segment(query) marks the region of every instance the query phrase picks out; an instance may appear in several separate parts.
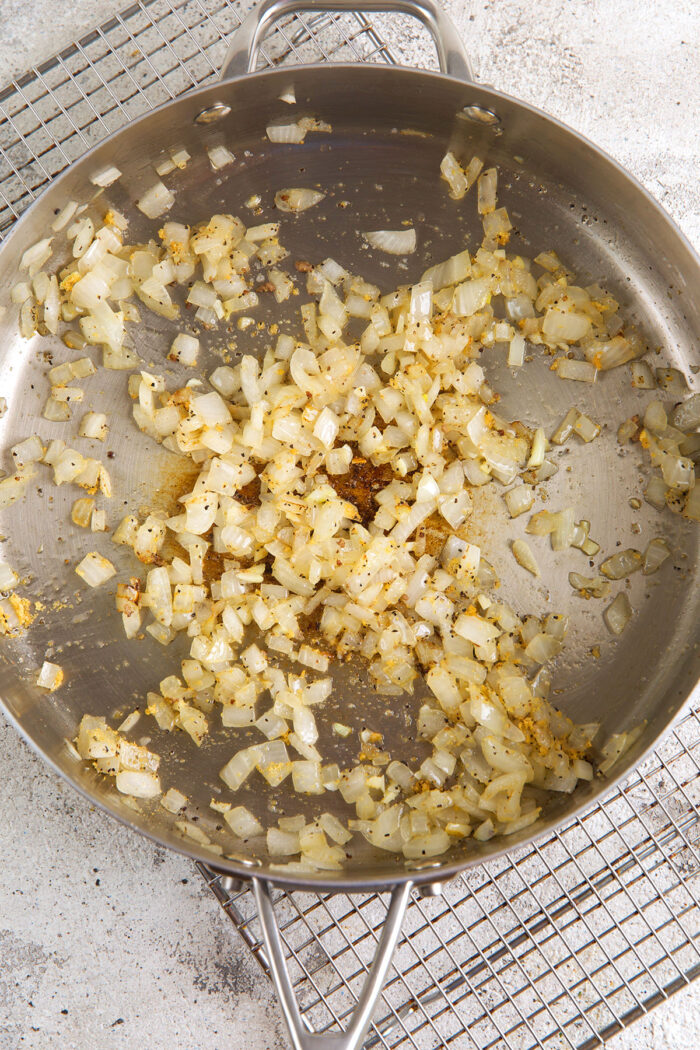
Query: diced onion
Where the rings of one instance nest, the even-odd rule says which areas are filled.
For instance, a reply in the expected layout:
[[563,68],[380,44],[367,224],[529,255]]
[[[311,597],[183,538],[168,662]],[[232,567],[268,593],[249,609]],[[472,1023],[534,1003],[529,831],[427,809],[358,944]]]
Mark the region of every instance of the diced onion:
[[303,143],[307,131],[297,123],[293,122],[288,124],[272,125],[267,126],[266,131],[266,135],[270,142],[279,143],[294,143],[298,144]]
[[534,491],[530,485],[521,485],[509,490],[504,497],[509,512],[512,518],[514,518],[531,509],[534,503],[535,495]]
[[643,575],[649,575],[655,573],[670,556],[671,552],[667,542],[661,538],[654,538],[649,543],[644,553],[644,558],[642,568]]
[[399,255],[412,254],[416,249],[417,244],[416,231],[412,228],[400,230],[382,230],[365,232],[363,236],[370,247],[389,254]]
[[153,798],[158,796],[161,792],[159,777],[154,773],[146,771],[124,770],[117,773],[115,782],[117,790],[123,794],[133,796],[137,798]]
[[113,564],[97,552],[89,552],[76,567],[76,573],[91,587],[96,587],[101,585],[117,573]]
[[450,195],[454,199],[458,200],[463,198],[468,188],[468,184],[463,170],[453,154],[449,151],[443,158],[440,165],[440,169],[443,177],[448,182]]
[[107,436],[108,431],[107,416],[103,413],[89,412],[82,417],[79,428],[79,433],[82,437],[104,441]]
[[64,680],[64,672],[60,665],[55,664],[48,661],[44,661],[37,677],[37,685],[41,688],[53,692],[61,686]]
[[641,553],[633,548],[630,548],[619,552],[607,559],[601,564],[600,569],[604,576],[614,580],[618,580],[627,577],[642,568],[643,560]]
[[140,199],[136,202],[136,206],[149,218],[153,219],[158,217],[170,209],[173,205],[175,201],[175,196],[160,180],[147,190]]
[[243,840],[262,835],[264,831],[263,827],[255,816],[247,809],[243,806],[237,806],[224,813],[224,818],[226,822],[235,836]]
[[[147,568],[116,586],[115,604],[127,637],[168,646],[178,635],[187,645],[183,657],[115,731],[94,715],[82,719],[75,752],[114,780],[127,805],[161,795],[157,755],[125,738],[145,711],[161,732],[185,733],[198,748],[215,725],[238,740],[219,776],[228,790],[255,793],[286,783],[304,797],[335,791],[357,817],[349,824],[317,806],[315,819],[290,814],[274,828],[218,790],[211,802],[223,843],[212,842],[214,820],[182,816],[189,799],[172,787],[159,801],[182,836],[218,854],[229,838],[259,838],[258,846],[299,874],[341,869],[353,830],[374,846],[417,862],[442,854],[456,841],[513,833],[537,821],[543,792],[569,792],[595,775],[589,752],[597,726],[575,726],[551,705],[553,662],[564,647],[569,618],[561,614],[523,615],[509,607],[485,551],[469,540],[476,487],[502,485],[511,519],[530,512],[567,453],[557,447],[577,438],[572,463],[602,431],[596,420],[572,406],[550,438],[525,414],[511,422],[485,375],[492,362],[520,369],[545,353],[560,378],[589,383],[628,360],[635,385],[664,392],[619,430],[620,442],[638,440],[656,472],[645,491],[647,501],[692,519],[700,516],[695,473],[700,409],[681,372],[642,361],[646,347],[604,287],[580,287],[554,252],[542,252],[534,262],[506,251],[514,223],[498,199],[498,173],[474,156],[465,167],[449,152],[440,167],[452,198],[461,200],[476,181],[483,242],[430,265],[419,280],[385,290],[346,269],[346,259],[294,260],[296,274],[283,270],[285,218],[250,226],[227,212],[195,224],[166,220],[135,245],[124,243],[128,219],[110,208],[101,222],[70,203],[54,225],[68,227],[68,262],[58,273],[42,267],[52,257],[50,238],[26,250],[23,277],[10,293],[24,338],[59,333],[66,348],[100,347],[104,368],[133,370],[127,384],[136,427],[189,465],[169,517],[152,508],[125,516],[111,536]],[[401,706],[421,675],[430,695],[422,699],[414,733],[425,750],[414,767],[395,761],[380,733],[346,713],[317,711],[335,692],[330,667],[358,653],[374,693]],[[72,502],[71,519],[77,526],[103,532],[111,482],[106,466],[54,439],[46,449],[35,434],[12,447],[16,474],[0,481],[0,506],[20,497],[39,462],[51,467],[56,485],[77,484],[90,494]],[[209,387],[195,377],[174,390],[164,376],[143,370],[134,346],[148,350],[145,308],[171,324],[169,360],[191,368],[198,363],[202,327],[213,330],[205,345],[226,361],[211,372]],[[592,577],[569,571],[572,606],[610,594],[612,580],[659,569],[671,548],[658,537],[644,551],[615,551]],[[584,510],[547,508],[529,516],[525,534],[551,538],[539,548],[599,554]],[[45,418],[62,422],[90,390],[73,382],[96,372],[90,357],[53,365]],[[33,615],[12,568],[0,566],[0,634],[17,635]],[[417,250],[417,229],[395,215],[386,222],[399,228],[364,233],[365,246],[402,257]],[[295,145],[329,125],[306,116],[268,126],[268,140]],[[277,212],[297,214],[325,199],[318,188],[289,188],[275,194]],[[271,325],[254,315],[269,293],[290,306],[301,291],[300,327],[289,329],[287,312]],[[98,586],[116,574],[112,562],[93,550],[75,568],[87,585]],[[142,195],[136,207],[153,220],[174,206],[174,194],[158,181]],[[355,765],[327,764],[325,726],[347,751],[357,731],[361,749]],[[81,438],[105,440],[108,417],[92,404],[78,425]],[[513,558],[537,578],[540,558],[512,525]],[[621,633],[632,613],[624,591],[603,614],[611,633]],[[186,150],[159,157],[157,174],[167,175],[190,160]],[[235,161],[226,146],[207,147],[214,171]],[[46,663],[37,680],[40,687],[57,688],[60,667]],[[94,177],[101,190],[120,174],[110,167]],[[229,340],[264,336],[261,351]],[[263,200],[256,192],[244,204],[259,216]],[[184,298],[189,322],[177,321]]]
[[38,272],[50,257],[52,251],[51,246],[52,242],[52,238],[46,238],[39,241],[26,250],[22,256],[19,265],[20,270],[28,270],[31,277]]
[[275,195],[274,202],[279,211],[297,213],[307,210],[320,202],[325,197],[324,193],[312,189],[298,188],[289,188],[278,191]]
[[627,595],[623,590],[606,609],[603,615],[606,624],[611,632],[616,635],[620,635],[624,630],[632,616],[632,609]]
[[479,214],[484,215],[488,214],[494,211],[496,206],[497,184],[497,170],[493,167],[483,172],[479,177],[477,182],[478,194],[478,203],[477,205]]
[[171,346],[168,356],[172,360],[189,367],[196,366],[200,343],[199,339],[186,333],[179,333],[175,338]]
[[583,361],[566,358],[561,358],[556,361],[557,369],[557,373],[560,378],[589,383],[595,382],[597,374],[597,370],[594,364],[587,361]]
[[514,540],[512,546],[513,554],[517,562],[530,573],[536,577],[540,577],[540,571],[533,553],[530,548],[524,540]]
[[215,171],[219,170],[224,167],[234,162],[235,158],[233,154],[223,145],[210,147],[207,151],[211,167]]
[[172,814],[176,814],[182,811],[186,806],[188,801],[186,796],[176,788],[171,788],[160,798],[160,805]]
[[116,166],[111,165],[93,174],[89,180],[95,185],[102,188],[108,187],[120,178],[122,173]]

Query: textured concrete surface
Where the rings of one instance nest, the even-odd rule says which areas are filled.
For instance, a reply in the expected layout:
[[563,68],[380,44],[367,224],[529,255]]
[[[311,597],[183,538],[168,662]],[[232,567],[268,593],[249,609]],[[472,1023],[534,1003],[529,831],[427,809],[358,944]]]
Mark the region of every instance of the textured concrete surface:
[[[67,1050],[166,1047],[170,1050],[217,1050],[244,1046],[249,1050],[276,1050],[285,1046],[284,1031],[267,983],[224,923],[217,905],[186,860],[164,852],[102,817],[68,787],[59,782],[0,719],[0,1050],[63,1048]],[[536,6],[521,0],[448,0],[446,4],[456,21],[480,78],[543,108],[592,138],[631,170],[668,209],[696,246],[700,246],[700,141],[700,5],[694,0],[541,0]],[[0,0],[0,81],[5,81],[52,53],[119,8],[112,0],[86,0],[62,6],[47,0]],[[700,989],[690,988],[609,1043],[614,1050],[690,1050],[698,1045]]]

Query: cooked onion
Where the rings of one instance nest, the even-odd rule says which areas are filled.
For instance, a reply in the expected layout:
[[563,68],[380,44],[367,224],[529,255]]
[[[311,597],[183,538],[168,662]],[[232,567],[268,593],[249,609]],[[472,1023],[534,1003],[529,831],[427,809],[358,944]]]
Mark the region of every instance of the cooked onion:
[[54,691],[62,685],[64,678],[64,673],[60,665],[55,664],[48,661],[44,661],[37,678],[37,686],[50,692]]
[[365,232],[363,236],[371,248],[391,254],[398,255],[410,254],[415,251],[417,244],[416,231],[412,228],[401,230],[384,230]]
[[[617,316],[618,304],[599,286],[581,287],[552,251],[530,260],[505,252],[513,223],[498,199],[498,174],[474,157],[465,169],[449,152],[440,166],[452,196],[460,200],[477,179],[483,243],[430,266],[419,281],[384,292],[331,257],[316,265],[297,260],[306,290],[298,331],[273,331],[264,355],[246,353],[175,390],[140,365],[129,333],[146,309],[172,323],[185,295],[193,328],[172,332],[169,359],[194,368],[203,326],[221,335],[236,313],[239,332],[260,324],[253,313],[269,291],[282,304],[302,290],[301,278],[282,269],[285,219],[250,226],[234,215],[217,214],[195,226],[168,220],[151,240],[125,245],[126,218],[110,210],[100,223],[67,205],[68,264],[57,275],[42,269],[52,252],[52,240],[38,242],[22,260],[30,275],[13,289],[23,335],[60,333],[66,347],[100,346],[105,367],[134,369],[128,383],[134,422],[149,438],[189,460],[197,473],[169,517],[155,512],[126,515],[111,536],[147,568],[117,585],[115,603],[128,639],[146,634],[164,646],[181,636],[190,650],[149,695],[144,710],[163,732],[184,732],[199,747],[216,719],[244,748],[233,753],[219,775],[229,792],[290,783],[301,796],[336,791],[356,816],[349,829],[335,817],[283,817],[266,836],[267,850],[301,872],[339,869],[353,832],[376,846],[415,859],[440,855],[456,840],[513,833],[537,820],[542,791],[570,792],[594,774],[587,756],[596,726],[575,726],[547,702],[551,664],[564,646],[568,623],[564,615],[520,616],[503,600],[494,568],[468,536],[476,486],[509,486],[504,498],[512,519],[532,509],[539,486],[558,470],[558,445],[596,440],[601,425],[573,406],[548,440],[543,429],[503,417],[482,366],[497,355],[514,369],[546,351],[561,378],[590,383],[627,360],[639,389],[659,388],[683,404],[651,402],[620,430],[620,440],[638,439],[658,472],[647,488],[647,500],[696,518],[700,509],[693,475],[699,407],[674,369],[651,373],[640,337]],[[402,698],[422,673],[430,694],[419,713],[415,730],[428,749],[415,769],[393,760],[380,734],[362,727],[359,759],[346,770],[326,761],[322,706],[333,693],[332,664],[358,653],[379,696]],[[19,497],[37,462],[52,467],[56,484],[79,484],[91,494],[72,503],[75,525],[103,531],[108,517],[91,495],[110,496],[111,482],[103,464],[65,445],[31,436],[13,447],[17,475],[0,482],[0,504]],[[160,795],[157,756],[125,739],[139,715],[134,711],[116,731],[88,715],[81,725],[76,750],[132,797]],[[571,570],[568,581],[582,599],[606,596],[612,579],[656,571],[671,551],[660,538],[645,550],[613,553],[590,578]],[[577,507],[532,514],[525,530],[573,559],[600,551]],[[84,390],[72,382],[96,371],[89,357],[52,367],[48,417],[65,420]],[[261,838],[266,829],[254,814],[221,796],[210,803],[238,839]],[[416,250],[415,227],[364,233],[369,247],[401,256]],[[267,130],[271,141],[296,143],[329,126],[305,117]],[[280,189],[274,203],[280,212],[298,213],[323,201],[321,190]],[[91,587],[116,573],[110,561],[93,551],[75,569]],[[174,195],[159,181],[137,203],[146,216],[156,217],[174,205]],[[0,600],[0,630],[15,633],[27,614],[13,593]],[[604,613],[610,631],[621,633],[632,614],[623,591]],[[108,419],[95,409],[81,419],[80,436],[103,441]],[[516,537],[511,548],[520,565],[538,577],[540,553]],[[174,822],[181,834],[214,851],[221,850],[192,818]],[[163,810],[178,816],[190,803],[172,787],[161,800]],[[183,150],[158,163],[158,174],[168,174],[190,158]],[[225,146],[206,151],[215,170],[234,159]],[[377,473],[369,501],[357,494],[358,478]],[[17,586],[16,573],[0,569],[0,590]],[[332,729],[342,739],[356,732],[345,716]],[[257,211],[263,200],[254,193],[245,205]],[[312,615],[318,626],[312,641],[305,626]]]
[[654,538],[649,543],[645,551],[642,571],[644,575],[649,575],[655,573],[670,556],[671,552],[668,545],[664,539],[660,538]]
[[289,188],[278,191],[275,195],[274,202],[279,211],[297,213],[304,211],[317,204],[326,197],[324,193],[312,189],[296,188]]
[[624,630],[632,615],[632,609],[627,595],[624,591],[619,593],[610,606],[607,607],[604,613],[604,618],[607,626],[612,633],[618,635]]
[[604,561],[600,567],[602,573],[610,579],[617,580],[627,577],[642,568],[643,562],[642,556],[639,551],[630,548],[619,552]]
[[102,556],[97,552],[89,552],[82,560],[76,568],[76,573],[91,587],[95,587],[99,586],[116,574],[116,570],[110,561]]
[[235,158],[233,154],[223,145],[210,147],[207,152],[212,170],[216,171],[234,162]]
[[91,176],[90,181],[98,187],[105,188],[111,185],[121,177],[121,172],[115,165],[110,165]]
[[513,554],[517,562],[524,568],[533,575],[537,577],[541,575],[536,560],[532,551],[525,541],[521,540],[514,540],[512,546]]
[[288,124],[270,125],[266,128],[266,134],[270,142],[279,143],[303,143],[307,131],[297,123],[293,122]]
[[162,182],[158,181],[144,193],[142,197],[136,202],[136,206],[149,218],[156,218],[163,214],[171,208],[175,201],[174,195]]

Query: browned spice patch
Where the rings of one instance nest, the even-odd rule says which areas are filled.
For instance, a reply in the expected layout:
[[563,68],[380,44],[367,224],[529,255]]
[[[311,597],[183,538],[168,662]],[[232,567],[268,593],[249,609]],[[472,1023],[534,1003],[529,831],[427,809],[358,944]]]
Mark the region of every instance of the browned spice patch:
[[440,554],[448,538],[455,532],[441,516],[436,511],[420,525],[416,532],[416,552],[420,551],[420,555],[425,554],[436,557]]
[[148,508],[148,512],[160,512],[172,517],[182,512],[182,507],[178,502],[181,496],[190,494],[201,468],[191,460],[180,457],[176,466],[163,473],[161,482],[156,492],[152,494]]
[[373,518],[379,507],[375,498],[376,494],[388,485],[394,478],[394,474],[389,464],[376,465],[362,456],[357,449],[353,446],[353,458],[348,471],[343,474],[329,476],[329,482],[341,499],[351,503],[357,508],[361,523],[366,526]]
[[235,499],[246,507],[260,506],[260,493],[261,485],[259,475],[256,475],[251,481],[237,491],[235,495]]
[[202,568],[204,580],[208,586],[211,582],[219,580],[225,570],[224,558],[228,556],[224,553],[216,552],[213,548],[213,546],[209,546],[204,556]]
[[313,611],[307,614],[303,613],[299,614],[298,621],[302,636],[305,643],[313,647],[321,649],[325,651],[333,652],[334,650],[329,647],[329,640],[320,632],[320,623],[324,608],[323,604],[319,603]]

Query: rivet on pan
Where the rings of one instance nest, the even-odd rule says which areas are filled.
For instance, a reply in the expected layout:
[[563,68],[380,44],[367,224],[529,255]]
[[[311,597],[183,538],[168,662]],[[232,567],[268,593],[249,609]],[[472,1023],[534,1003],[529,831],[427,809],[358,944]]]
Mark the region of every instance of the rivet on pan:
[[222,102],[218,102],[201,111],[194,119],[195,123],[206,125],[211,124],[227,116],[231,111],[231,107]]
[[424,883],[418,887],[418,892],[421,897],[426,898],[432,898],[443,895],[444,889],[444,883],[440,882]]
[[224,891],[231,896],[240,891],[243,887],[243,881],[232,876],[223,874],[219,878],[219,884]]
[[489,126],[495,126],[500,125],[501,119],[496,113],[483,106],[477,105],[464,106],[463,112],[464,116],[471,121]]

